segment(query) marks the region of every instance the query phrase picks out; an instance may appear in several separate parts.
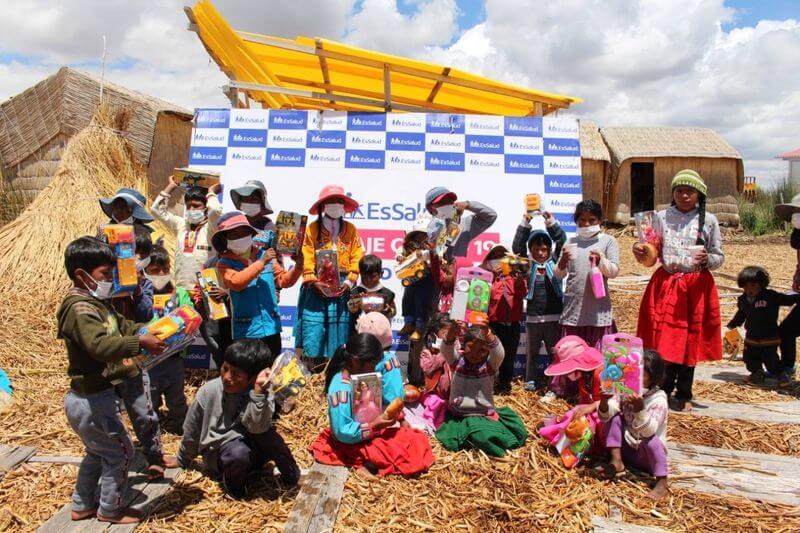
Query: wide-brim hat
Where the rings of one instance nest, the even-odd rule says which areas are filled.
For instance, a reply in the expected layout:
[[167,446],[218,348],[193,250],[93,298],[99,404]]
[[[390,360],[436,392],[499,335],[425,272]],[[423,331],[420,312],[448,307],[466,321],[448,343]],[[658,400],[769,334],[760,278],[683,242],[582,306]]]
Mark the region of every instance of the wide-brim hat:
[[155,219],[145,208],[146,202],[146,198],[137,190],[130,188],[122,188],[117,191],[113,197],[109,198],[101,198],[99,201],[103,212],[110,218],[112,218],[112,205],[116,200],[121,199],[126,202],[131,211],[133,218],[145,222],[150,222]]
[[774,209],[775,215],[780,219],[786,222],[790,222],[793,214],[800,212],[800,194],[796,194],[792,199],[790,203],[776,205]]
[[567,375],[575,371],[593,371],[598,368],[605,362],[602,353],[596,349],[587,345],[583,339],[577,336],[571,335],[562,338],[556,345],[554,349],[555,355],[558,362],[551,365],[545,370],[545,375],[550,376],[560,376]]
[[239,208],[243,197],[247,197],[251,195],[255,192],[260,192],[262,196],[262,203],[265,215],[274,213],[268,201],[267,191],[265,186],[260,180],[248,180],[243,186],[232,189],[230,193],[232,201],[237,208]]
[[251,231],[252,235],[256,235],[258,232],[249,222],[245,214],[239,211],[234,211],[223,214],[218,221],[217,229],[213,234],[211,238],[212,245],[218,254],[222,254],[227,248],[227,240],[225,234],[229,231],[241,227],[248,227]]
[[426,208],[436,203],[439,203],[446,199],[455,202],[457,199],[457,194],[444,187],[438,186],[431,189],[426,193],[425,202]]
[[350,213],[356,210],[359,206],[358,202],[347,195],[342,187],[337,185],[327,185],[320,191],[318,199],[311,207],[308,212],[312,215],[316,215],[319,214],[319,207],[324,204],[333,200],[340,200],[344,202],[345,213]]

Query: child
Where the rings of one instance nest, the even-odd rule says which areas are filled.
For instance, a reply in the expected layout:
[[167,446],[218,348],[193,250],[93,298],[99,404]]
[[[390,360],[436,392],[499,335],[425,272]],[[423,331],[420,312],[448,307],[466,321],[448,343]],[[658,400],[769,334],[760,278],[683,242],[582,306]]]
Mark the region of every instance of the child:
[[187,468],[198,454],[202,456],[207,469],[214,475],[221,477],[226,492],[235,498],[246,497],[245,482],[247,475],[259,469],[268,461],[273,461],[280,472],[282,483],[294,487],[300,479],[300,470],[288,446],[272,425],[274,402],[269,385],[269,362],[274,358],[266,345],[254,339],[238,339],[224,353],[219,377],[207,382],[198,390],[187,415],[183,430],[183,437],[176,457],[165,457],[166,466]]
[[564,377],[566,382],[562,396],[570,403],[576,403],[575,416],[585,416],[595,412],[599,404],[601,385],[600,375],[604,361],[602,353],[593,347],[589,346],[585,340],[580,337],[574,335],[564,337],[557,343],[554,349],[554,361],[545,371],[545,376],[556,377]]
[[[681,170],[672,180],[673,204],[656,214],[654,228],[662,237],[660,256],[662,266],[653,274],[642,298],[637,331],[645,346],[650,346],[661,354],[666,363],[665,378],[662,387],[668,398],[676,388],[675,399],[679,409],[691,411],[692,387],[695,366],[701,361],[722,359],[722,337],[719,299],[714,279],[710,271],[719,268],[724,261],[719,225],[715,216],[706,212],[707,186],[694,170]],[[643,244],[638,243],[633,246],[634,255],[641,260],[647,255]]]
[[528,434],[523,422],[515,412],[508,407],[495,408],[493,394],[495,375],[504,357],[503,347],[498,338],[489,330],[487,322],[479,323],[468,329],[464,336],[463,350],[455,345],[459,328],[458,323],[452,322],[441,345],[441,353],[453,371],[448,406],[450,417],[434,434],[445,448],[452,451],[473,448],[477,448],[492,456],[504,456],[507,450],[522,447]]
[[[150,385],[150,393],[153,409],[157,414],[162,404],[162,394],[169,413],[170,426],[176,433],[180,434],[187,411],[187,404],[184,391],[185,369],[183,354],[175,354],[148,370]],[[185,305],[194,306],[189,293],[181,287],[174,287],[170,273],[170,261],[168,251],[162,246],[156,243],[151,251],[149,264],[145,269],[145,277],[153,284],[154,297],[158,295],[169,295],[170,299],[164,309],[157,310],[154,305],[153,321],[157,320],[167,314],[172,310]]]
[[176,248],[174,256],[176,286],[189,291],[193,290],[197,281],[196,273],[202,270],[204,264],[216,254],[210,240],[216,228],[217,222],[222,213],[222,208],[217,197],[219,184],[209,190],[201,187],[190,187],[184,194],[184,216],[180,217],[169,211],[168,206],[171,195],[178,186],[171,175],[168,184],[164,190],[159,193],[151,208],[155,217],[169,227],[176,235]]
[[96,516],[99,521],[130,525],[139,521],[139,512],[122,507],[126,488],[128,468],[133,457],[133,445],[120,416],[119,401],[104,371],[107,363],[119,362],[126,358],[138,355],[141,349],[158,354],[165,348],[164,343],[153,335],[136,335],[141,325],[125,319],[114,311],[110,304],[115,256],[111,247],[95,238],[82,237],[68,244],[65,254],[65,267],[73,286],[57,312],[59,338],[64,340],[69,360],[67,371],[70,377],[70,388],[63,400],[68,421],[85,446],[86,454],[79,468],[75,489],[72,496],[71,520],[81,520]]
[[405,287],[402,300],[402,311],[404,326],[400,331],[400,335],[410,335],[409,340],[413,343],[420,341],[426,324],[433,310],[436,296],[436,274],[434,270],[438,270],[439,258],[432,253],[428,241],[427,229],[431,219],[426,216],[418,218],[411,230],[404,237],[402,254],[395,258],[398,264],[405,261],[413,255],[417,256],[418,260],[425,263],[423,277],[418,278],[414,272],[414,279],[410,279],[410,285]]
[[[525,326],[527,337],[526,390],[532,391],[546,387],[544,371],[551,362],[554,349],[560,335],[559,321],[563,310],[562,282],[555,276],[556,263],[566,239],[566,235],[550,212],[544,212],[546,231],[539,230],[531,231],[531,215],[526,213],[523,217],[523,222],[517,229],[512,248],[517,255],[524,256],[528,254],[532,261],[530,274],[527,285]],[[543,342],[547,354],[540,364],[540,350]]]
[[623,397],[621,400],[610,395],[602,395],[598,410],[599,419],[605,424],[605,443],[612,458],[606,473],[606,477],[615,477],[624,472],[626,465],[651,474],[656,477],[656,484],[647,496],[656,499],[662,499],[668,495],[668,468],[666,442],[668,407],[667,395],[657,386],[663,376],[664,364],[658,352],[646,349],[644,356],[643,392],[641,396],[636,395]]
[[230,195],[235,208],[246,215],[250,224],[260,232],[270,230],[275,230],[275,223],[267,216],[274,212],[269,203],[267,197],[267,191],[263,183],[258,180],[249,180],[243,186],[232,189]]
[[[466,258],[469,245],[472,240],[492,226],[497,217],[497,213],[489,207],[475,201],[457,201],[457,195],[443,186],[438,186],[431,189],[426,193],[425,202],[427,212],[433,216],[447,222],[456,218],[460,218],[458,235],[447,247],[443,255],[444,259],[450,263],[455,258]],[[464,211],[470,211],[469,215],[463,216]]]
[[744,293],[737,301],[737,313],[727,325],[728,329],[734,329],[744,324],[746,332],[745,346],[743,355],[746,366],[750,373],[749,382],[755,384],[760,384],[764,382],[763,366],[777,379],[779,388],[788,387],[790,380],[778,358],[777,350],[781,341],[777,322],[780,306],[790,306],[800,303],[800,294],[788,295],[769,289],[770,276],[762,267],[750,266],[743,269],[738,275],[737,283]]
[[487,254],[481,267],[495,274],[490,293],[489,326],[493,333],[500,341],[506,354],[499,369],[495,391],[498,395],[505,395],[510,393],[515,361],[520,339],[520,324],[523,314],[523,302],[527,293],[527,284],[525,278],[517,273],[503,273],[501,261],[509,252],[506,247],[498,245],[493,247]]
[[145,210],[146,200],[143,194],[136,190],[131,188],[120,188],[112,198],[103,198],[99,200],[101,208],[105,214],[109,219],[109,224],[130,224],[141,225],[151,233],[153,229],[146,225],[154,220],[152,215]]
[[350,311],[355,318],[364,312],[362,305],[362,298],[366,296],[380,296],[383,300],[383,307],[379,312],[383,313],[389,321],[396,315],[395,298],[394,292],[385,287],[381,283],[381,276],[383,271],[381,259],[374,255],[369,254],[362,257],[359,262],[360,282],[356,287],[351,290],[348,305]]
[[276,287],[287,288],[293,286],[298,280],[303,269],[303,258],[298,256],[298,262],[292,270],[286,272],[276,259],[275,249],[259,249],[253,246],[253,237],[258,231],[249,224],[246,217],[241,212],[230,212],[220,218],[218,228],[212,237],[212,244],[220,257],[217,268],[223,283],[231,291],[233,339],[246,338],[261,339],[269,348],[274,357],[282,352],[280,332],[282,328],[277,302]]
[[[784,318],[779,327],[781,339],[781,366],[788,375],[794,375],[795,371],[796,349],[796,339],[800,332],[800,306],[795,306],[793,310]],[[792,228],[790,239],[790,247],[796,251],[796,266],[791,289],[796,293],[800,293],[800,194],[796,194],[788,204],[780,204],[775,207],[775,214],[780,219],[791,224]]]
[[402,379],[398,365],[393,365],[391,356],[382,356],[382,344],[373,334],[361,333],[350,337],[346,344],[337,349],[326,369],[325,392],[327,397],[330,427],[325,429],[311,445],[311,450],[318,463],[361,468],[380,476],[395,474],[410,476],[426,471],[435,460],[425,433],[406,427],[393,427],[397,421],[384,419],[380,416],[369,423],[360,423],[354,419],[353,410],[354,397],[350,379],[350,375],[373,372],[382,372],[384,408],[396,398],[402,399]]
[[[554,272],[557,279],[567,278],[561,317],[561,336],[576,335],[584,339],[589,345],[599,349],[602,336],[616,332],[616,327],[613,319],[611,298],[607,280],[616,277],[619,272],[619,250],[617,240],[602,231],[600,224],[602,217],[602,209],[599,203],[593,200],[584,200],[577,204],[573,218],[577,226],[577,236],[570,238],[562,250],[561,257]],[[599,267],[604,279],[605,297],[596,298],[590,286],[590,273],[594,265]]]
[[423,394],[421,402],[424,407],[423,418],[434,431],[440,427],[445,419],[450,392],[450,386],[452,378],[452,369],[441,353],[442,341],[451,325],[451,321],[448,315],[443,313],[435,315],[429,320],[424,338],[425,345],[420,354],[420,365],[424,375],[424,383]]

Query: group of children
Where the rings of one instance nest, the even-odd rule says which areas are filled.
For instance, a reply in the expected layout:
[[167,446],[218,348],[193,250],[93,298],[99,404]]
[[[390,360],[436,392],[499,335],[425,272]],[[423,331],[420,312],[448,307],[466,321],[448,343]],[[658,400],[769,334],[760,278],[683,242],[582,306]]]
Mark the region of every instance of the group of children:
[[[100,203],[113,224],[134,224],[139,287],[121,298],[111,297],[115,252],[99,238],[83,237],[68,245],[64,264],[74,287],[58,311],[58,332],[67,345],[71,386],[65,400],[66,417],[87,448],[73,496],[73,520],[91,517],[114,523],[135,523],[140,517],[121,503],[133,446],[119,416],[120,399],[125,405],[154,479],[167,467],[186,467],[200,454],[209,472],[220,476],[229,494],[244,495],[246,475],[273,460],[287,486],[296,484],[301,476],[291,452],[272,424],[276,407],[270,383],[270,366],[282,351],[279,291],[302,281],[294,330],[296,348],[311,369],[323,371],[330,424],[310,446],[316,461],[358,467],[371,473],[411,475],[426,471],[434,461],[428,435],[434,435],[448,451],[475,448],[497,457],[524,444],[529,432],[513,409],[495,406],[495,394],[508,394],[523,324],[527,342],[527,390],[559,396],[577,403],[569,416],[592,418],[597,452],[611,455],[605,472],[616,477],[627,465],[650,472],[658,479],[653,496],[665,495],[667,470],[665,441],[668,403],[674,389],[678,408],[690,408],[694,366],[701,361],[721,358],[721,317],[712,271],[724,262],[718,220],[705,211],[706,185],[697,173],[685,169],[673,178],[673,205],[654,216],[662,239],[658,251],[661,262],[643,297],[637,333],[647,347],[642,394],[613,398],[600,393],[601,341],[616,330],[607,280],[620,274],[618,241],[601,229],[602,207],[593,200],[580,201],[575,210],[576,236],[568,238],[552,215],[543,212],[544,229],[532,229],[532,216],[526,213],[514,236],[512,251],[530,264],[529,273],[502,268],[509,249],[495,245],[480,265],[493,274],[488,315],[467,323],[450,319],[455,272],[465,265],[468,243],[494,223],[498,214],[476,201],[461,201],[445,187],[434,187],[425,196],[426,214],[404,238],[402,257],[416,256],[423,264],[420,277],[402,295],[403,334],[411,340],[406,384],[397,357],[391,353],[395,295],[381,284],[382,263],[378,257],[364,254],[356,227],[344,217],[359,206],[340,186],[326,186],[308,212],[319,217],[308,225],[293,267],[287,270],[274,248],[272,212],[263,183],[254,180],[230,192],[236,211],[223,214],[218,198],[219,188],[185,190],[183,218],[168,210],[168,202],[177,184],[171,179],[150,210],[178,236],[173,255],[151,239],[144,196],[127,188]],[[203,335],[221,375],[201,386],[190,408],[183,393],[184,367],[181,353],[114,386],[105,373],[106,364],[132,357],[143,350],[156,355],[165,349],[164,341],[139,329],[165,312],[153,307],[154,295],[170,295],[171,306],[194,305],[204,316]],[[797,303],[799,299],[769,291],[767,273],[755,267],[743,270],[739,282],[745,291],[730,327],[746,324],[745,359],[755,382],[760,380],[762,363],[784,383],[787,375],[777,360],[777,306]],[[353,386],[351,377],[375,372],[381,384],[379,405],[389,408],[365,422],[356,414],[371,393]],[[198,271],[215,266],[222,286],[213,288],[209,297],[230,309],[230,319],[212,320],[197,282]],[[161,447],[158,412],[163,394],[169,414],[167,425],[183,436],[177,457],[165,456]],[[424,229],[433,218],[458,229],[441,250]],[[336,251],[332,277],[321,275],[317,263],[321,250]],[[647,251],[637,243],[632,252],[640,259]]]

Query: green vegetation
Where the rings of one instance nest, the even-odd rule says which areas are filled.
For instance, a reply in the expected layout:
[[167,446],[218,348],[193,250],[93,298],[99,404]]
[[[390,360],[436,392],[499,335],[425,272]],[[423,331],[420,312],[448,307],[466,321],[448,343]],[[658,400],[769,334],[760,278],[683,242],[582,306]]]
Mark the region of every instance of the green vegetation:
[[774,209],[776,205],[790,201],[793,195],[791,186],[787,178],[776,187],[771,189],[757,189],[754,201],[751,203],[742,196],[738,198],[738,203],[741,227],[747,232],[755,236],[789,231],[788,225],[776,218],[774,213]]

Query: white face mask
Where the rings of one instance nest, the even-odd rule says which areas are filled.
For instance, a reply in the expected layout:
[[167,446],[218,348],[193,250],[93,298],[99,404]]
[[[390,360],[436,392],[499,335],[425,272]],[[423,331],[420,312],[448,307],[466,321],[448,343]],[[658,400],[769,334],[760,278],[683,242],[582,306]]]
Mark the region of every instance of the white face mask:
[[436,337],[434,342],[431,343],[431,349],[435,349],[436,350],[441,351],[441,347],[443,342],[443,339]]
[[191,224],[198,224],[202,222],[206,217],[205,210],[195,209],[188,209],[190,210],[185,210],[184,215],[185,220]]
[[171,283],[171,277],[169,274],[163,275],[149,275],[149,274],[145,276],[152,283],[155,290],[158,291],[163,290],[167,285]]
[[85,289],[95,298],[102,301],[106,301],[110,299],[113,293],[113,283],[104,280],[100,281],[96,280],[89,275],[84,271],[92,280],[96,285],[94,289],[90,289],[84,282]]
[[136,259],[136,263],[137,271],[141,272],[145,270],[149,265],[151,260],[149,256],[143,259],[139,258]]
[[791,221],[793,228],[798,229],[800,229],[800,212],[796,213],[795,212],[792,216]]
[[246,216],[251,217],[258,215],[262,210],[262,205],[255,203],[241,203],[238,209],[246,215]]
[[327,204],[324,209],[324,214],[328,217],[332,219],[338,219],[343,217],[345,213],[344,205],[340,204]]
[[576,231],[578,237],[582,239],[589,239],[593,237],[602,230],[599,225],[592,225],[594,226],[582,227],[578,227]]
[[123,220],[117,220],[112,215],[112,219],[116,221],[117,224],[129,224],[129,225],[134,223],[134,219],[132,215],[127,218]]
[[240,255],[245,253],[249,251],[252,246],[252,236],[247,236],[237,239],[227,239],[227,248],[234,253]]
[[455,214],[455,207],[454,203],[449,205],[443,206],[436,209],[436,217],[445,220],[452,219]]

